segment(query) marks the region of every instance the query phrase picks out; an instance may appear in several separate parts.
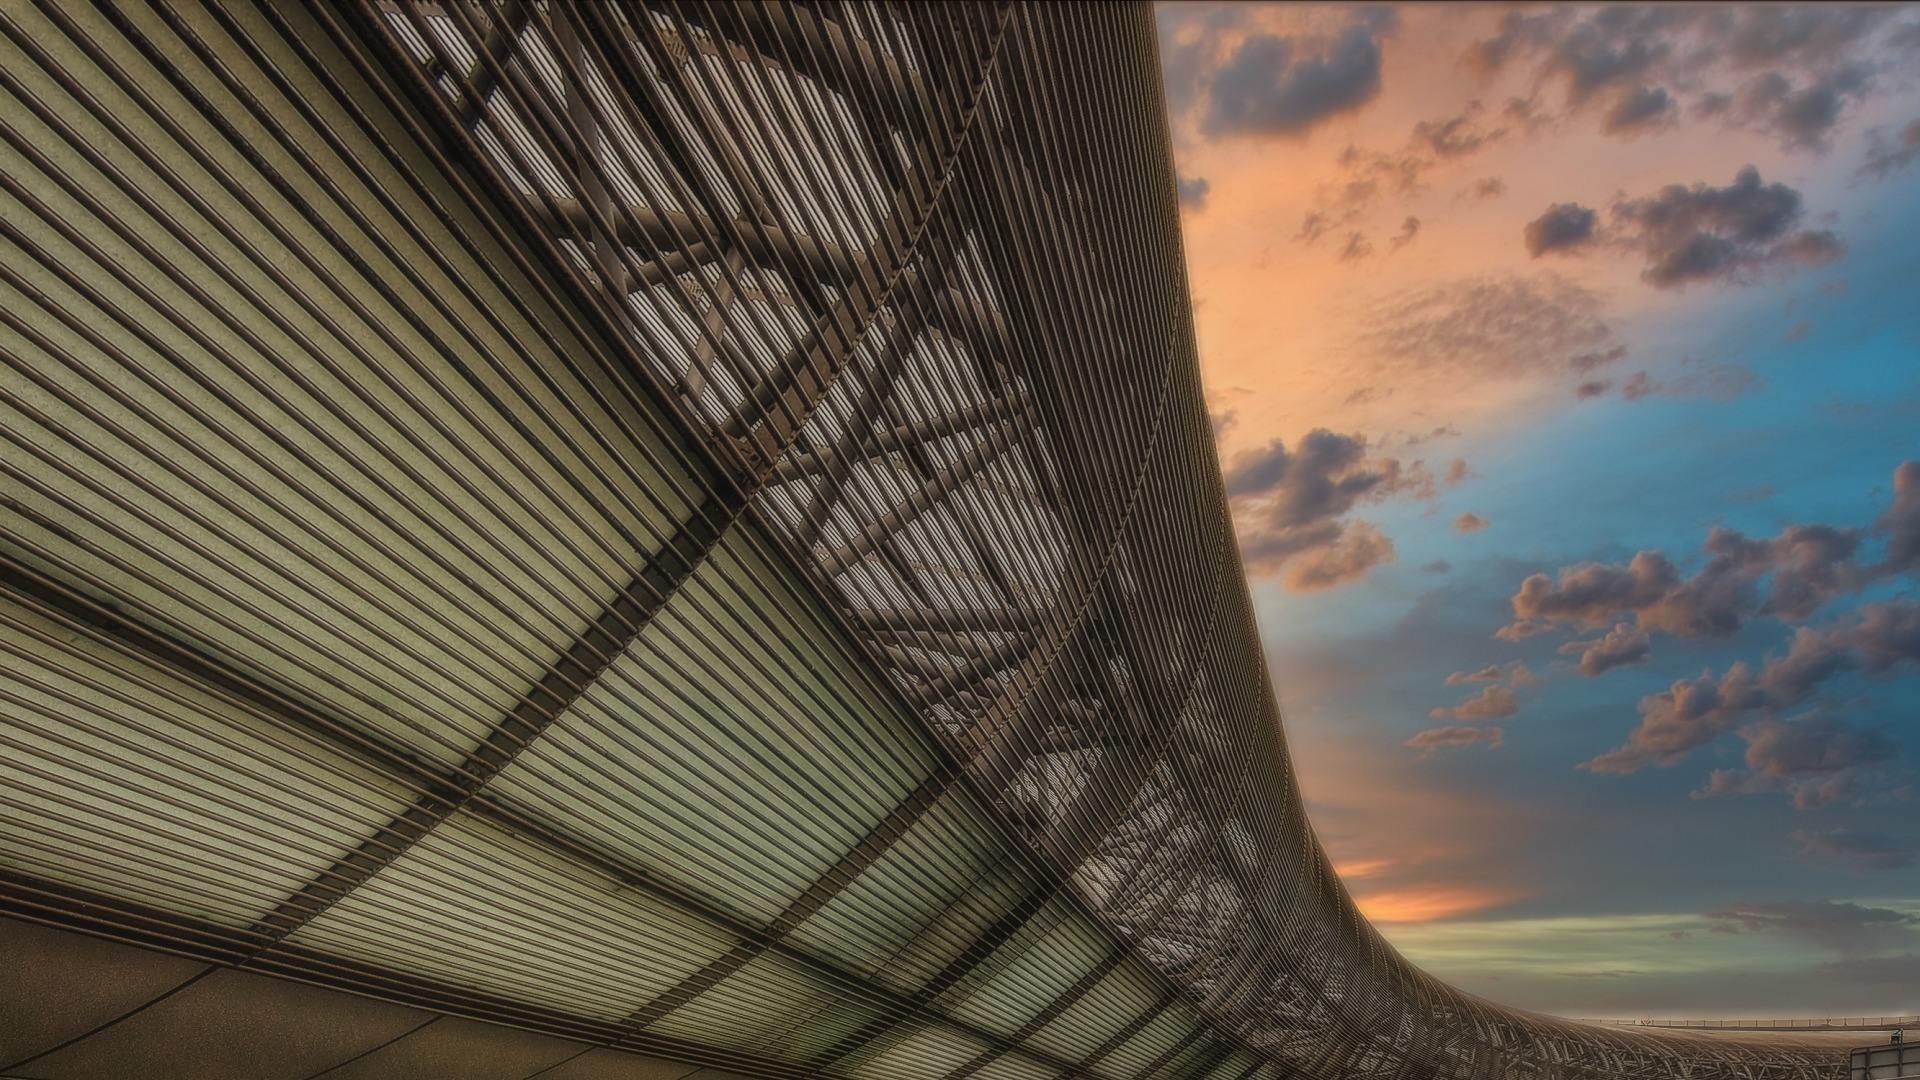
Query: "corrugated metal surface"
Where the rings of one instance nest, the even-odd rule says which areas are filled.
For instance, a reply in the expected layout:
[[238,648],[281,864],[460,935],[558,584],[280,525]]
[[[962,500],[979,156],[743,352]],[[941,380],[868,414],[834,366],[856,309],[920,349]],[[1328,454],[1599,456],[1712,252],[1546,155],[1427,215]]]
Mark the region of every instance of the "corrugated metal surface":
[[[533,1030],[494,1063],[546,1076],[684,1076],[668,1059],[761,1076],[953,1077],[1828,1077],[1839,1059],[1815,1045],[1611,1031],[1512,1012],[1449,989],[1403,963],[1356,914],[1302,817],[1235,552],[1200,391],[1149,16],[1142,8],[1005,4],[592,4],[380,0],[326,6],[177,3],[7,4],[0,22],[0,782],[0,902],[14,915],[212,962],[162,995],[6,1050],[20,1075],[406,1075],[426,1053]],[[283,997],[392,1035],[226,1055],[160,1032],[198,1031],[261,973],[314,985]]]

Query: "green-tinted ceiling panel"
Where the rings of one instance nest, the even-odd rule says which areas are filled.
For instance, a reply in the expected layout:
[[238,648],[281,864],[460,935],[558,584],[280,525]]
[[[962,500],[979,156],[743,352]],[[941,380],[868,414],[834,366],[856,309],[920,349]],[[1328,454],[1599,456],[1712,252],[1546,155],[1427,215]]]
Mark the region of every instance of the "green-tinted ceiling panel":
[[720,927],[533,845],[489,823],[463,814],[446,822],[328,912],[293,935],[292,942],[602,1020],[621,1020],[731,948],[732,941]]

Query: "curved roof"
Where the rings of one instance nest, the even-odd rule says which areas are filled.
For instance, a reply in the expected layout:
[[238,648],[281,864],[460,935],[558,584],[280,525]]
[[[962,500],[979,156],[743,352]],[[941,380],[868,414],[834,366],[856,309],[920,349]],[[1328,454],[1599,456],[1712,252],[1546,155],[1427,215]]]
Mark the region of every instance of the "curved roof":
[[881,1077],[1829,1077],[1837,1050],[1811,1038],[1613,1030],[1513,1011],[1447,987],[1404,962],[1358,914],[1304,819],[1239,566],[1200,387],[1149,12],[1101,5],[555,5],[366,0],[356,7],[9,8],[0,24],[4,502],[0,502],[0,937],[16,971],[0,1065],[6,1075],[683,1075],[698,1065],[747,1075]]

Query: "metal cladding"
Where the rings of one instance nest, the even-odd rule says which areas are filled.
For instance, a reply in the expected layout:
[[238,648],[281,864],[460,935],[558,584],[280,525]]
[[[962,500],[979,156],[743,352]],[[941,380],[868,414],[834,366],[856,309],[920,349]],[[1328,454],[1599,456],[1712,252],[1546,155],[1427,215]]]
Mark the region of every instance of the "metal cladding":
[[[119,957],[52,977],[58,1016],[17,988],[0,1006],[33,1019],[0,1036],[0,1073],[163,1076],[212,1052],[187,1034],[227,1017],[256,1075],[413,1075],[432,1047],[485,1056],[497,1076],[678,1076],[666,1060],[772,1077],[1837,1077],[1833,1050],[1786,1040],[1610,1030],[1513,1011],[1463,994],[1408,966],[1357,913],[1302,816],[1234,542],[1200,387],[1149,10],[1098,5],[413,3],[32,5],[10,0],[0,21],[0,657],[0,903],[15,954]],[[300,1025],[329,1008],[342,1017],[325,1040]]]

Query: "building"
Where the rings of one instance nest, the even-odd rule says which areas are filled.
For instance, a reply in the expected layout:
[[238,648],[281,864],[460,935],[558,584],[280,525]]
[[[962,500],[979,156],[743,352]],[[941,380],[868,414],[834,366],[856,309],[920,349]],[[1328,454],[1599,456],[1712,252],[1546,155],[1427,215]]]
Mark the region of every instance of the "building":
[[1359,916],[1304,820],[1264,670],[1201,398],[1149,12],[1101,5],[570,5],[466,0],[92,6],[9,0],[0,28],[3,135],[0,432],[0,949],[0,1076],[1083,1077],[1831,1077],[1840,1051],[1756,1034],[1615,1031],[1511,1011],[1446,987],[1407,964]]

